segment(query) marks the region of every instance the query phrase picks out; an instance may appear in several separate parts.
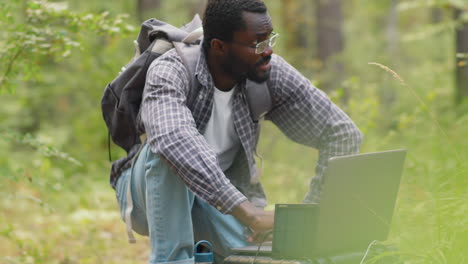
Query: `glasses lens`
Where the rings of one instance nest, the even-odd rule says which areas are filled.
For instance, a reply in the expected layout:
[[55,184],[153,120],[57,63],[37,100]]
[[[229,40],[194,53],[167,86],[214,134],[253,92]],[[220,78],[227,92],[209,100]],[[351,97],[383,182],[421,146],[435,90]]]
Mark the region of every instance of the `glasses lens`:
[[264,52],[268,45],[269,40],[264,40],[266,41],[263,41],[257,44],[256,53],[256,54],[260,54]]
[[269,45],[270,47],[274,47],[276,45],[277,41],[278,34],[276,34],[272,36],[269,41]]
[[276,33],[272,33],[275,34],[268,39],[257,44],[256,53],[256,54],[260,54],[264,52],[268,46],[273,47],[276,45],[278,34]]

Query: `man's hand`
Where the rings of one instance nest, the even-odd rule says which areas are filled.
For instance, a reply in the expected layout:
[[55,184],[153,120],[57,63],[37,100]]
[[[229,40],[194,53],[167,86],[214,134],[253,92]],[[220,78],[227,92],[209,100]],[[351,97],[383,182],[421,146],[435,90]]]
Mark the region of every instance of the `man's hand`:
[[273,230],[274,218],[274,211],[266,211],[262,209],[256,207],[248,201],[242,203],[230,213],[235,217],[241,222],[252,230],[252,235],[248,239],[249,242],[261,242],[267,232]]

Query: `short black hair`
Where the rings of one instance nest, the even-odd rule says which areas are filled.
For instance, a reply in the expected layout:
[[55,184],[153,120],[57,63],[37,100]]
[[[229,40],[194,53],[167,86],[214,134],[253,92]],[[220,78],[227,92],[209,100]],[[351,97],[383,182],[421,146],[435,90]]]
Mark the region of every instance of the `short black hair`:
[[208,2],[204,14],[203,22],[204,36],[203,47],[206,52],[209,49],[211,40],[215,38],[226,41],[231,41],[233,37],[233,33],[240,30],[245,29],[246,26],[243,20],[242,12],[267,13],[267,8],[262,0],[208,0]]

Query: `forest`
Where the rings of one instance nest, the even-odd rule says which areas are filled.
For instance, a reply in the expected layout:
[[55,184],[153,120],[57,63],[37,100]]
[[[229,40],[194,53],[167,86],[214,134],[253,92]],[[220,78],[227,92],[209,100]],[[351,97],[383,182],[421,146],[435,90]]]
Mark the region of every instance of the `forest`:
[[[0,0],[0,199],[0,264],[146,263],[149,250],[148,237],[138,236],[136,245],[128,243],[113,189],[108,182],[110,170],[108,132],[102,117],[100,102],[106,84],[113,80],[134,54],[134,41],[144,20],[152,17],[180,26],[189,21],[195,13],[202,15],[206,0],[122,0],[104,1]],[[389,236],[387,243],[394,246],[402,263],[445,263],[456,264],[468,262],[467,246],[468,242],[468,0],[265,0],[279,39],[274,51],[303,73],[315,86],[322,90],[354,120],[364,135],[361,153],[404,148],[408,151]],[[264,121],[258,151],[263,161],[262,179],[268,198],[268,209],[273,209],[275,203],[300,203],[307,192],[317,159],[317,151],[294,143],[271,123]],[[113,160],[125,156],[125,151],[110,143],[110,153]],[[378,256],[364,263],[378,261]]]

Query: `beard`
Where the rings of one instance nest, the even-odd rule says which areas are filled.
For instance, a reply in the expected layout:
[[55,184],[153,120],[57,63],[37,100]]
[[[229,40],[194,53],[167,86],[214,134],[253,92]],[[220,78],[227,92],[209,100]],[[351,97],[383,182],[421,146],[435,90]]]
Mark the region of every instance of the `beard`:
[[269,78],[270,70],[263,72],[258,71],[258,67],[269,62],[271,60],[271,56],[263,57],[253,65],[249,65],[249,64],[241,60],[239,56],[237,56],[231,52],[227,56],[222,65],[223,70],[234,78],[239,81],[246,79],[259,83],[265,82]]
[[266,56],[268,57],[263,57],[255,64],[253,68],[249,69],[249,71],[247,73],[247,78],[252,81],[259,83],[265,82],[269,77],[271,69],[263,73],[256,69],[261,66],[261,65],[269,63],[271,59],[271,56]]

